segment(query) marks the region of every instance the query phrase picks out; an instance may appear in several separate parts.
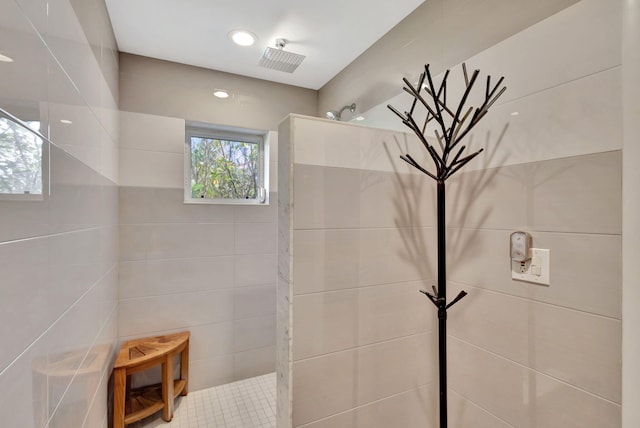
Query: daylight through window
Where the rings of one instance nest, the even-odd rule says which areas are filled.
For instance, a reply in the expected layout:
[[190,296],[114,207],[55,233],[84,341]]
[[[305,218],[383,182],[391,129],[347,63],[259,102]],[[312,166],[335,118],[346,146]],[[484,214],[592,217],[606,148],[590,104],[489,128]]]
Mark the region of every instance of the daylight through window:
[[191,202],[265,203],[266,194],[264,187],[264,145],[263,136],[255,133],[230,132],[212,127],[195,126],[187,124],[187,137],[185,154],[188,162],[185,163],[185,201]]
[[[0,195],[43,195],[43,176],[42,171],[43,149],[43,140],[33,131],[22,124],[5,117],[0,117]],[[39,122],[30,122],[26,125],[32,126],[36,132],[39,128]]]

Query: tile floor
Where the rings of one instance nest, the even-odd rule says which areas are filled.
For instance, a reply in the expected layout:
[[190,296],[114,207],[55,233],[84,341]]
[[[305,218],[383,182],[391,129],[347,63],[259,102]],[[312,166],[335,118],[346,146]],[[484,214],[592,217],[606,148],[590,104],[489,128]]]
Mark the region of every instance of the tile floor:
[[158,413],[137,423],[128,426],[128,428],[154,428],[158,427],[173,428],[275,428],[276,388],[276,378],[275,373],[268,374],[199,391],[191,392],[185,397],[179,397],[176,401],[174,416],[172,422],[164,422]]

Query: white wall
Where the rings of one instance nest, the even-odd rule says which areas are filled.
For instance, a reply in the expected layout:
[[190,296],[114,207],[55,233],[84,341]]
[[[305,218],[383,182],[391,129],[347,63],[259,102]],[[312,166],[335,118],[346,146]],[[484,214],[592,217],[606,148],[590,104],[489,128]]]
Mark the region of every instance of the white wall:
[[[315,114],[317,110],[318,91],[207,69],[129,54],[120,53],[120,74],[121,110],[223,125],[264,130],[276,130],[279,122],[289,113],[308,114]],[[226,89],[230,96],[225,99],[216,98],[211,94],[217,89]]]
[[[118,83],[116,46],[104,3],[100,0],[83,2],[81,10],[73,8],[78,4],[62,0],[16,1],[2,0],[0,19],[0,51],[14,58],[13,63],[0,63],[0,107],[24,120],[39,120],[45,138],[43,165],[48,171],[43,200],[26,202],[4,200],[0,201],[0,293],[3,297],[0,306],[0,410],[3,416],[3,425],[17,427],[107,427],[107,386],[117,342],[117,233]],[[70,124],[61,124],[60,119],[71,120]]]

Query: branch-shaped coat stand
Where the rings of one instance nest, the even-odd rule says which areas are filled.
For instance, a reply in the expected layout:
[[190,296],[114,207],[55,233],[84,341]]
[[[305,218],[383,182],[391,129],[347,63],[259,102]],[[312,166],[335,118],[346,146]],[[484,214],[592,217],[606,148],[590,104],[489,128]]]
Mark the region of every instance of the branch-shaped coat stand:
[[[450,71],[446,70],[440,86],[436,89],[428,64],[421,75],[416,87],[404,78],[405,85],[404,90],[414,98],[409,111],[401,113],[391,105],[387,105],[416,135],[425,147],[434,164],[431,170],[421,165],[409,154],[401,155],[401,159],[430,177],[437,182],[437,239],[438,267],[437,288],[433,285],[433,294],[428,291],[420,290],[438,309],[439,341],[439,388],[440,428],[447,428],[447,369],[446,332],[447,310],[466,295],[465,291],[460,292],[451,302],[447,303],[446,288],[446,243],[445,204],[445,181],[457,172],[483,151],[483,148],[469,155],[463,156],[466,146],[462,145],[453,153],[463,139],[487,113],[489,109],[507,88],[502,85],[504,77],[500,78],[495,85],[491,85],[491,76],[487,76],[486,87],[482,103],[479,107],[469,106],[464,113],[466,103],[479,74],[479,70],[475,70],[469,79],[464,62],[462,66],[464,78],[465,90],[455,111],[447,106],[447,79]],[[426,139],[427,124],[435,120],[435,135],[439,150]],[[416,121],[416,108],[419,104],[426,110],[426,117],[421,128]]]

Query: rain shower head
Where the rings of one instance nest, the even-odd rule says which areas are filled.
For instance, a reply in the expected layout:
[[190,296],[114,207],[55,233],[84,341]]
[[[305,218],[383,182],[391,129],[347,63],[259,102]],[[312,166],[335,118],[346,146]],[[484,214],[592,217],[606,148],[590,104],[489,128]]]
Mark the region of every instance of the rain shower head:
[[297,69],[306,56],[282,50],[287,45],[287,40],[283,39],[276,39],[276,48],[267,47],[257,65],[259,66],[279,71],[291,73]]
[[341,114],[342,114],[344,110],[348,109],[351,113],[354,113],[356,109],[356,105],[357,104],[353,103],[351,105],[347,105],[342,107],[339,111],[334,110],[326,112],[326,117],[331,120],[340,121],[341,119]]

